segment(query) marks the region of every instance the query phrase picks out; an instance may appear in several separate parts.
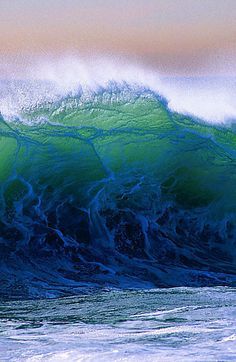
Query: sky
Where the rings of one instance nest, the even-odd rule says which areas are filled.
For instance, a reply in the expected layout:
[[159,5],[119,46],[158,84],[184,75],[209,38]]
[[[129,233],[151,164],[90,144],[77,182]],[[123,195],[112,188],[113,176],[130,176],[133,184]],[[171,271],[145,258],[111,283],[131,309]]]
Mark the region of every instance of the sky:
[[0,57],[15,57],[24,54],[57,54],[75,52],[94,54],[101,54],[121,55],[155,67],[163,74],[186,75],[201,75],[205,73],[215,75],[236,75],[236,0],[0,0]]

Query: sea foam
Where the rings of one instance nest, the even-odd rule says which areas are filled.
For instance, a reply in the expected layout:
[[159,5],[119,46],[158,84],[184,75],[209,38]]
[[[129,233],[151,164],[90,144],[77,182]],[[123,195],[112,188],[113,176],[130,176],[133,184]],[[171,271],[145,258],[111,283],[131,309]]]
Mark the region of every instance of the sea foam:
[[158,70],[126,60],[128,59],[102,56],[84,57],[76,55],[68,55],[57,57],[43,57],[27,59],[13,64],[9,61],[0,67],[6,73],[0,75],[3,80],[7,78],[8,82],[0,82],[0,112],[5,116],[11,117],[17,114],[23,108],[34,107],[45,102],[50,102],[71,94],[81,93],[85,94],[98,93],[114,84],[118,87],[128,86],[148,89],[165,98],[170,110],[176,112],[193,116],[207,122],[218,124],[228,124],[236,119],[236,78],[215,78],[211,77],[197,78],[186,78],[164,77],[159,74]]

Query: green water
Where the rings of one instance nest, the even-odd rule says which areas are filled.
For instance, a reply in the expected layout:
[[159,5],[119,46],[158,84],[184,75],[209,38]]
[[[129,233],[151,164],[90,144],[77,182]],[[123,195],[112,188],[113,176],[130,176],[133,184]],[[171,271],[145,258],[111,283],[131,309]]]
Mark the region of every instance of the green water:
[[98,95],[68,97],[22,110],[18,117],[10,122],[0,118],[0,193],[1,235],[2,295],[29,297],[48,296],[45,285],[52,285],[52,296],[68,294],[67,283],[72,294],[77,282],[104,285],[128,285],[148,283],[157,286],[235,285],[235,262],[236,212],[236,169],[235,165],[236,135],[233,127],[222,127],[210,125],[169,111],[165,102],[149,91],[135,92],[127,89],[115,92],[105,91]]

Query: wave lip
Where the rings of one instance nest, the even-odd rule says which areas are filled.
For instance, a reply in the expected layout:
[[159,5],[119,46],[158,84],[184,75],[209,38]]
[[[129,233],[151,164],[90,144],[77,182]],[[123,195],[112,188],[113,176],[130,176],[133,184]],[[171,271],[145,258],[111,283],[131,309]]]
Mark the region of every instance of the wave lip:
[[144,88],[160,95],[167,100],[168,107],[173,111],[198,118],[212,124],[230,124],[236,120],[236,77],[181,77],[161,77],[156,70],[137,64],[133,64],[124,58],[107,57],[103,56],[85,57],[74,55],[68,55],[63,57],[24,59],[22,65],[18,64],[18,71],[15,71],[16,65],[4,65],[3,70],[8,68],[8,73],[14,75],[10,82],[0,82],[0,112],[6,116],[13,115],[18,115],[22,108],[33,107],[45,102],[51,102],[71,94],[75,95],[81,94],[98,93],[105,90],[112,84],[120,88],[124,86]]

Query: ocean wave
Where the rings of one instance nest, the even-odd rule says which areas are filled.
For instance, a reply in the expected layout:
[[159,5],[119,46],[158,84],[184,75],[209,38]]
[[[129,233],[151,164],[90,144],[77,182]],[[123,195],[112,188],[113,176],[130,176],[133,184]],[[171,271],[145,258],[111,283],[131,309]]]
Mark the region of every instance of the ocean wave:
[[[0,233],[0,267],[1,281],[0,294],[4,297],[50,297],[75,293],[85,287],[111,285],[119,287],[163,286],[234,285],[236,279],[235,250],[236,230],[235,153],[236,137],[234,126],[229,127],[209,124],[182,114],[171,111],[164,97],[145,85],[111,81],[95,90],[85,89],[68,90],[65,94],[49,82],[17,81],[18,86],[9,88],[9,82],[5,82],[5,95],[1,94],[1,99],[9,100],[9,91],[15,111],[7,114],[1,108],[0,131],[1,142],[0,165]],[[5,103],[7,110],[11,108]]]
[[165,99],[170,110],[178,113],[192,116],[214,124],[230,124],[236,120],[236,107],[235,103],[236,93],[236,77],[220,77],[196,78],[186,77],[178,78],[174,77],[168,78],[159,75],[157,71],[149,67],[138,64],[130,63],[127,59],[101,56],[85,57],[74,55],[68,55],[63,57],[22,58],[17,60],[17,63],[2,59],[0,64],[6,73],[2,77],[6,81],[0,81],[0,112],[7,118],[14,118],[23,108],[36,107],[40,104],[47,102],[52,102],[70,95],[74,96],[79,94],[88,97],[92,94],[98,94],[109,88],[114,87],[121,89],[129,87],[131,89],[143,88],[159,95]]

